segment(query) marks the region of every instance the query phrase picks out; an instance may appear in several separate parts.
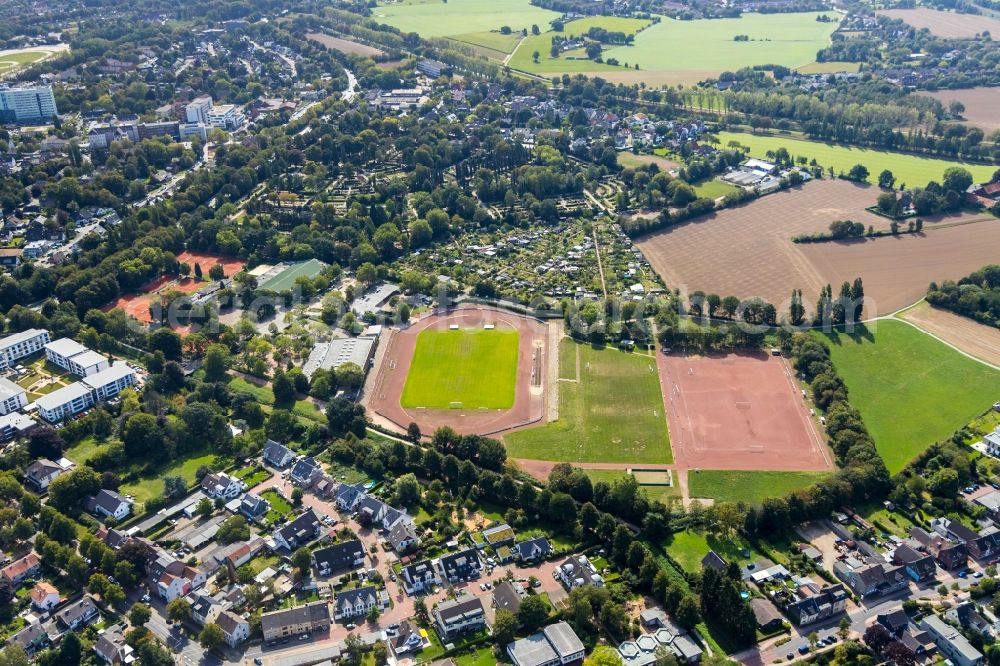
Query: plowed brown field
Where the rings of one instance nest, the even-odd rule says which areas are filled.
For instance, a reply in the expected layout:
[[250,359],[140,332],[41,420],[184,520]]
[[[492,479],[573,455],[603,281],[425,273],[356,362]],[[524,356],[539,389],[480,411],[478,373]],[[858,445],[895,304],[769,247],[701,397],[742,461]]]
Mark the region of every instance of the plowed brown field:
[[916,325],[923,330],[944,340],[962,351],[986,362],[1000,367],[1000,329],[984,325],[973,320],[942,309],[932,307],[926,301],[902,312],[898,316]]
[[876,11],[876,14],[902,20],[906,23],[918,29],[927,28],[932,34],[947,38],[969,38],[986,31],[996,34],[1000,34],[1000,21],[989,17],[941,11],[927,8],[917,9],[897,9]]

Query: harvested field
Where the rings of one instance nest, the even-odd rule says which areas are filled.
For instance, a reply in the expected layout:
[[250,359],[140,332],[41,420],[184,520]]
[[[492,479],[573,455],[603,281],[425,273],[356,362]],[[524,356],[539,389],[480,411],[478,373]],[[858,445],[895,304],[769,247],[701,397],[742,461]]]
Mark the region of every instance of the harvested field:
[[826,231],[831,221],[849,219],[884,229],[888,221],[864,210],[877,196],[879,189],[839,180],[821,180],[791,190],[769,195],[746,205],[721,211],[696,220],[650,234],[637,242],[644,255],[669,286],[689,292],[699,290],[744,298],[758,296],[776,304],[780,313],[785,313],[792,288],[802,288],[806,304],[814,303],[821,287],[862,276],[868,304],[867,317],[887,314],[920,300],[930,280],[957,279],[996,259],[994,248],[1000,244],[1000,224],[989,215],[968,213],[942,218],[925,218],[924,234],[839,243],[795,244],[790,240],[794,235]]
[[965,124],[980,128],[987,134],[1000,128],[1000,115],[997,111],[1000,107],[1000,87],[987,87],[959,90],[941,90],[933,92],[923,92],[919,94],[937,99],[947,108],[952,100],[956,100],[962,103],[965,107],[963,115]]
[[321,33],[307,33],[307,38],[320,44],[329,49],[335,50],[347,54],[355,54],[374,58],[378,56],[384,55],[384,52],[380,49],[349,40]]
[[1000,34],[1000,20],[982,16],[941,11],[928,8],[904,9],[880,10],[875,14],[901,20],[918,29],[927,28],[932,34],[947,38],[969,38],[983,32],[989,31],[992,35]]
[[923,330],[945,341],[964,352],[1000,368],[1000,330],[977,322],[972,319],[941,309],[935,308],[926,302],[922,302],[898,314],[899,317],[914,324]]
[[818,433],[793,377],[793,372],[782,358],[759,353],[703,356],[658,355],[657,359],[662,384],[676,462],[681,468],[700,469],[819,471],[833,469],[832,457]]
[[618,153],[618,163],[624,167],[631,168],[638,168],[650,164],[654,164],[662,171],[668,172],[679,168],[680,164],[663,156],[653,155],[638,155],[626,152]]
[[[491,434],[527,426],[540,421],[545,415],[546,386],[544,368],[547,361],[547,338],[545,325],[539,321],[498,309],[462,306],[446,314],[431,314],[401,330],[391,329],[384,344],[385,350],[366,399],[368,408],[404,430],[410,422],[416,422],[424,433],[431,433],[438,427],[447,425],[462,434]],[[414,360],[419,333],[429,329],[450,332],[451,325],[482,329],[484,324],[494,324],[498,330],[517,331],[516,380],[513,404],[509,409],[471,409],[464,406],[452,409],[403,408],[403,391]]]

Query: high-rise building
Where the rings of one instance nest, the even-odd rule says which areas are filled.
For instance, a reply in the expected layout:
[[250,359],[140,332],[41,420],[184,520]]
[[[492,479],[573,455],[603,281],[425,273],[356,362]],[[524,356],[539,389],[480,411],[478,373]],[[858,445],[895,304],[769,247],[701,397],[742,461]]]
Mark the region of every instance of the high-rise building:
[[185,109],[185,115],[188,123],[195,123],[208,124],[208,115],[212,112],[213,101],[210,96],[204,95],[198,97],[188,104]]
[[12,88],[0,88],[0,122],[23,122],[49,120],[58,114],[56,104],[51,86],[36,86],[34,87]]

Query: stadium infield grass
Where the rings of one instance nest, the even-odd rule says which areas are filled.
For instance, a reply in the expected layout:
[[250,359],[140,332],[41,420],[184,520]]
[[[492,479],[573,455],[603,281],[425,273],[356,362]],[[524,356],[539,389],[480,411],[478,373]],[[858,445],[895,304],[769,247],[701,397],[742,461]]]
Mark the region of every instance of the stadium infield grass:
[[403,408],[449,409],[459,403],[462,409],[508,409],[513,406],[516,386],[519,332],[511,330],[460,329],[456,330],[425,330],[419,333],[411,365],[400,401]]
[[806,488],[827,476],[827,473],[816,472],[718,470],[693,470],[688,472],[688,484],[690,496],[695,499],[706,498],[719,502],[744,502],[748,504],[758,504],[766,498],[782,497],[794,491]]
[[947,439],[989,408],[997,398],[987,389],[1000,385],[1000,372],[965,356],[907,323],[888,319],[877,321],[871,329],[862,326],[851,336],[841,332],[812,334],[829,346],[833,363],[849,390],[850,402],[860,413],[890,473],[896,474],[931,444]]
[[672,458],[655,358],[639,353],[625,353],[612,348],[596,349],[589,345],[564,340],[559,354],[580,353],[580,378],[578,382],[559,382],[560,404],[559,419],[546,425],[507,434],[504,439],[509,455],[516,458],[576,462],[633,463],[637,465],[672,462]]

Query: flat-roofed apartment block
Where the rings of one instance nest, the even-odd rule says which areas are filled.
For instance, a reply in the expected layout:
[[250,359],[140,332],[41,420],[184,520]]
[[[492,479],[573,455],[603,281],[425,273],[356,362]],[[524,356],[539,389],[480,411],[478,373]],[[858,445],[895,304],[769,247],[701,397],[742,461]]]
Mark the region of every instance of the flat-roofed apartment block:
[[50,340],[49,331],[42,329],[29,329],[24,331],[10,335],[0,339],[0,370],[6,369],[20,358],[42,351],[44,347]]
[[19,410],[27,405],[26,391],[15,383],[5,378],[0,378],[0,415],[5,415]]
[[88,376],[81,380],[38,398],[35,403],[41,416],[49,422],[56,422],[85,410],[100,402],[117,396],[123,389],[136,383],[136,373],[126,362],[120,361],[111,365],[106,369]]
[[107,357],[97,353],[69,338],[60,338],[45,345],[46,358],[53,363],[73,374],[83,377],[108,369],[109,363]]

